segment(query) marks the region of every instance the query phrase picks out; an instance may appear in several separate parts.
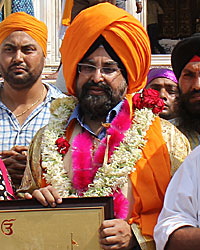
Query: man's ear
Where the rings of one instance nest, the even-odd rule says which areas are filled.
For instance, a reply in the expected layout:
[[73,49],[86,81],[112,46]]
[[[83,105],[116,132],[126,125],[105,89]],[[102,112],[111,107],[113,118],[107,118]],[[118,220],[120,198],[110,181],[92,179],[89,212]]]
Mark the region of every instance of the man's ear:
[[44,60],[43,67],[45,67],[46,63],[46,57],[44,55]]
[[76,75],[73,85],[75,88],[75,93],[77,97],[77,85],[78,77],[79,75],[77,71]]

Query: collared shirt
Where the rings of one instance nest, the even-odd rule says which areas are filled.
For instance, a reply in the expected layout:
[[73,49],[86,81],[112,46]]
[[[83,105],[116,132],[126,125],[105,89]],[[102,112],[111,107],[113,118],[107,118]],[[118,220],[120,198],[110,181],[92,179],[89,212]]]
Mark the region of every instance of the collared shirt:
[[0,152],[6,150],[10,150],[13,146],[18,145],[25,146],[29,146],[30,142],[37,131],[48,123],[50,116],[50,103],[57,98],[67,97],[63,93],[54,86],[50,84],[45,83],[45,85],[48,89],[47,95],[44,101],[33,110],[33,111],[27,118],[21,127],[18,121],[14,114],[0,101]]
[[[105,128],[102,129],[98,136],[90,129],[88,125],[84,123],[84,118],[80,111],[80,107],[78,104],[75,109],[71,115],[67,124],[67,127],[73,119],[77,119],[81,127],[85,129],[94,136],[101,140],[106,135],[106,131]],[[110,110],[106,118],[106,123],[111,123],[114,118],[119,112],[124,101],[122,101],[116,105],[112,110]]]

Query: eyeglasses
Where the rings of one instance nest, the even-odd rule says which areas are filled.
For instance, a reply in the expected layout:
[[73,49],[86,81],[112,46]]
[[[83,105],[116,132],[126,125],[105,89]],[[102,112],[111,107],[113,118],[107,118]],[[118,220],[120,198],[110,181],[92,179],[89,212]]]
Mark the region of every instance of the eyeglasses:
[[82,63],[78,63],[78,72],[86,75],[90,75],[95,73],[97,69],[100,69],[101,74],[104,75],[110,76],[113,75],[121,70],[117,65],[112,65],[108,67],[98,67],[94,65]]

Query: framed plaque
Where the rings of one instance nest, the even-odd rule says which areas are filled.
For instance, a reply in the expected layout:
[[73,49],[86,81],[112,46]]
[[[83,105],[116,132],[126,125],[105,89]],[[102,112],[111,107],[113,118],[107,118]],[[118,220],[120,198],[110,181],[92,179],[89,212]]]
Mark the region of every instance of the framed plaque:
[[1,226],[0,237],[0,243],[1,249],[8,250],[53,250],[57,249],[62,250],[74,250],[78,249],[83,250],[101,250],[98,241],[98,230],[103,220],[113,218],[113,202],[112,197],[99,197],[97,198],[69,198],[63,199],[63,203],[55,207],[57,208],[44,207],[34,200],[2,201],[0,201],[0,222]]

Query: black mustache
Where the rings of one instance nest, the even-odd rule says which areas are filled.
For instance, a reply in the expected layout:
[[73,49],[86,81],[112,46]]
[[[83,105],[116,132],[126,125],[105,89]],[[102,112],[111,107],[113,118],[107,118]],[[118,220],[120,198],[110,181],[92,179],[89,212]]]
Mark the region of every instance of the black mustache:
[[110,86],[104,82],[100,82],[96,83],[94,81],[90,81],[86,83],[85,83],[83,87],[84,88],[88,89],[92,87],[98,87],[103,89],[104,90],[110,89]]
[[189,95],[200,94],[200,90],[197,90],[195,89],[189,92],[188,93]]
[[12,69],[12,67],[16,67],[19,66],[25,70],[27,71],[28,69],[28,67],[23,65],[20,63],[14,63],[8,67],[8,69]]
[[112,90],[110,86],[104,82],[100,82],[96,83],[93,81],[88,81],[87,84],[86,82],[82,88],[82,95],[80,96],[84,96],[86,95],[88,90],[92,87],[97,87],[102,89],[106,93],[110,96],[112,95]]
[[180,103],[187,103],[190,98],[194,96],[192,95],[199,94],[200,94],[200,90],[199,90],[194,89],[186,93],[185,94],[181,93],[179,99],[180,97]]

